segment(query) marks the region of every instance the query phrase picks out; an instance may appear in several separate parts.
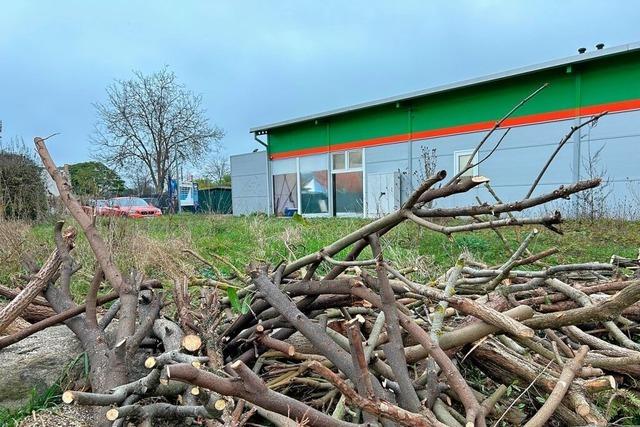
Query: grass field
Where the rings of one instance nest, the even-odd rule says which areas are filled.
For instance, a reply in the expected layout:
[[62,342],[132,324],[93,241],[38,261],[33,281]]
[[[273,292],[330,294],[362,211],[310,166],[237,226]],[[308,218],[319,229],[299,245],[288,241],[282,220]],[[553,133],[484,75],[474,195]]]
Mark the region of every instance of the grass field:
[[[365,219],[335,218],[297,220],[262,216],[237,217],[206,215],[181,214],[146,220],[114,219],[101,218],[100,227],[103,235],[112,247],[116,261],[125,272],[134,267],[150,276],[167,279],[184,271],[191,272],[200,266],[182,254],[182,249],[193,249],[209,260],[211,252],[224,256],[241,270],[252,260],[264,260],[275,264],[283,260],[287,261],[319,249],[367,222]],[[492,230],[457,234],[450,239],[443,235],[422,229],[406,222],[384,237],[387,257],[401,267],[417,266],[428,276],[438,274],[451,265],[463,250],[468,250],[478,259],[490,264],[500,264],[509,256],[503,244]],[[612,254],[636,258],[640,244],[640,222],[607,221],[591,222],[568,221],[561,226],[565,235],[558,235],[544,228],[529,247],[533,253],[555,246],[561,249],[559,253],[548,259],[549,264],[594,261],[607,262]],[[14,233],[13,243],[0,242],[8,254],[0,266],[0,281],[6,282],[19,273],[21,268],[18,253],[28,251],[42,260],[53,247],[53,221],[28,226],[23,224],[7,226],[10,230],[2,234]],[[90,250],[84,238],[80,234],[74,256],[84,267],[75,277],[74,294],[81,295],[90,279],[94,265]],[[511,247],[515,249],[530,227],[502,229],[501,231]],[[10,249],[11,244],[19,244],[21,249]]]

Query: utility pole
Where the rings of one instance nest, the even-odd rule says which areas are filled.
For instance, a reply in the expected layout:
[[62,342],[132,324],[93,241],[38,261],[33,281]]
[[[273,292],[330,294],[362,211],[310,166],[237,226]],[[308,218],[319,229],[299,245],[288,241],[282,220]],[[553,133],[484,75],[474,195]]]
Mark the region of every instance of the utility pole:
[[181,204],[180,199],[180,192],[181,194],[180,187],[179,169],[178,158],[179,160],[178,153],[178,149],[176,145],[175,152],[176,158],[175,162],[176,170],[175,179],[176,183],[177,203],[177,212],[180,213],[182,212]]

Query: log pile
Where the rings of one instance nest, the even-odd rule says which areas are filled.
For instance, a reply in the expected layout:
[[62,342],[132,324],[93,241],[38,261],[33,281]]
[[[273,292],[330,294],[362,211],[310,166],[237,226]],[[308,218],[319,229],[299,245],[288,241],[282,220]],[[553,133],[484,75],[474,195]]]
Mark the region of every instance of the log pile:
[[[535,227],[501,266],[488,266],[462,255],[456,264],[434,282],[424,284],[385,259],[380,237],[389,231],[390,215],[364,227],[316,253],[287,265],[271,267],[256,265],[250,271],[252,282],[243,291],[256,293],[250,311],[237,317],[222,333],[225,359],[232,368],[247,366],[262,378],[264,390],[274,390],[306,402],[308,407],[288,408],[288,415],[299,422],[305,418],[310,425],[348,425],[334,420],[368,424],[425,425],[485,425],[507,420],[511,425],[544,425],[552,418],[560,425],[607,425],[607,419],[594,402],[594,395],[631,384],[628,378],[638,378],[639,345],[633,341],[640,298],[640,281],[622,275],[611,263],[591,263],[532,267],[554,250],[526,256],[527,246],[538,233]],[[218,379],[184,366],[169,366],[170,377],[215,389]],[[518,409],[523,396],[504,396],[509,386],[519,383],[539,408]],[[564,197],[587,183],[558,190],[542,198]],[[373,259],[356,260],[366,245],[372,248]],[[428,211],[407,205],[423,224]],[[558,224],[543,216],[530,222],[546,226]],[[338,261],[332,256],[353,244],[345,259]],[[417,198],[436,191],[443,193],[444,186],[434,190],[421,188]],[[332,267],[325,275],[316,273],[322,262]],[[503,210],[505,204],[486,207],[487,211]],[[532,203],[526,199],[509,206],[520,206]],[[482,379],[466,376],[473,369]],[[332,415],[333,421],[309,409]]]
[[[561,213],[531,217],[519,213],[600,185],[599,179],[583,181],[533,196],[540,175],[524,199],[503,203],[483,176],[465,177],[464,170],[445,183],[446,173],[440,170],[420,185],[399,210],[371,222],[315,252],[294,260],[273,265],[257,260],[244,270],[218,254],[211,261],[189,250],[185,256],[207,265],[215,271],[215,278],[175,278],[167,297],[156,280],[146,280],[138,273],[122,274],[113,262],[92,220],[81,208],[48,153],[43,139],[35,138],[39,154],[60,190],[61,198],[88,239],[98,264],[84,305],[76,305],[69,296],[69,279],[77,268],[72,256],[74,232],[59,222],[55,229],[56,250],[42,267],[34,267],[29,283],[0,313],[0,331],[35,307],[56,312],[18,332],[0,338],[0,349],[52,324],[63,322],[76,334],[88,355],[91,366],[89,389],[65,391],[64,403],[96,406],[96,425],[121,425],[134,420],[148,425],[161,418],[179,419],[179,424],[310,426],[404,426],[565,425],[607,425],[607,414],[595,398],[603,393],[614,396],[618,389],[632,390],[640,376],[640,344],[635,342],[640,316],[640,281],[620,267],[622,262],[551,265],[545,263],[555,248],[532,254],[529,247],[543,228],[560,234]],[[526,227],[527,235],[500,266],[485,265],[466,252],[441,276],[429,281],[419,272],[388,261],[385,235],[406,220],[443,235],[490,229],[498,235],[503,227]],[[484,184],[496,201],[453,208],[438,207],[439,200],[472,190]],[[142,362],[147,373],[134,379],[130,367]],[[116,323],[116,339],[109,342],[104,331],[110,323]],[[470,220],[443,226],[438,218],[464,218]],[[101,317],[96,315],[98,305],[113,302]],[[140,362],[135,357],[142,346],[150,355]],[[219,264],[224,263],[232,275],[220,273]],[[111,291],[98,297],[104,283]]]

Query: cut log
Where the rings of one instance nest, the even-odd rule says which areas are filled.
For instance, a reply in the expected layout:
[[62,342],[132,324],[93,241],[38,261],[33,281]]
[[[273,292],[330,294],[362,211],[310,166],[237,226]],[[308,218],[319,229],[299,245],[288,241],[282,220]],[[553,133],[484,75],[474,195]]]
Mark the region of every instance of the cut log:
[[222,399],[219,399],[215,401],[214,405],[215,409],[219,411],[223,411],[226,408],[227,404],[226,400]]
[[606,390],[617,390],[617,383],[614,377],[610,375],[601,377],[589,379],[583,382],[582,386],[587,392],[591,393],[595,393]]
[[191,334],[190,334],[183,336],[181,343],[182,347],[190,352],[194,352],[198,350],[199,350],[202,345],[202,342],[199,336]]

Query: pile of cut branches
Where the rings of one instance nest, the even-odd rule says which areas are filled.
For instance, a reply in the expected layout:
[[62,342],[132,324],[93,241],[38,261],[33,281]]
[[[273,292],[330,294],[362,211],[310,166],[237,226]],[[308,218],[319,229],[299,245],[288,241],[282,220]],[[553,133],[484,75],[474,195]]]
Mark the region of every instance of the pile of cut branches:
[[[485,181],[482,177],[459,179],[437,188],[434,184],[445,178],[442,171],[423,184],[399,211],[368,224],[319,251],[289,263],[272,266],[257,264],[249,269],[250,281],[238,294],[256,293],[250,310],[236,318],[221,334],[228,368],[267,401],[242,394],[236,394],[258,406],[311,425],[463,425],[510,424],[543,425],[552,418],[560,425],[607,425],[606,414],[593,402],[598,393],[612,392],[638,375],[639,345],[633,341],[640,304],[640,281],[625,277],[612,263],[592,263],[548,266],[542,263],[555,249],[533,254],[527,248],[539,231],[534,227],[507,261],[497,266],[487,266],[464,254],[444,275],[429,283],[415,279],[413,270],[389,263],[384,256],[384,235],[405,219],[444,234],[533,223],[559,232],[560,214],[531,218],[498,215],[518,211],[598,185],[598,181],[580,182],[543,195],[514,202],[449,209],[422,207],[431,200],[468,190]],[[184,365],[169,366],[169,377],[219,391],[220,378]],[[450,227],[436,225],[431,218],[443,216],[477,216],[487,214],[497,217]],[[360,252],[370,246],[374,258],[359,259]],[[331,267],[327,274],[317,274],[322,263]],[[350,251],[341,261],[333,257],[350,247]],[[522,395],[508,395],[517,384]]]
[[[257,260],[243,271],[218,254],[212,262],[193,252],[188,253],[214,270],[214,278],[176,278],[167,300],[158,281],[144,279],[136,272],[126,276],[118,270],[92,219],[82,209],[50,157],[43,139],[36,138],[36,146],[45,166],[57,184],[63,202],[86,236],[98,264],[84,305],[74,304],[69,291],[70,276],[79,269],[72,256],[75,229],[64,230],[62,221],[55,228],[56,249],[42,266],[33,265],[29,282],[0,313],[0,333],[36,307],[49,313],[20,331],[0,338],[0,349],[46,327],[63,322],[77,335],[90,360],[90,383],[84,390],[67,390],[62,398],[66,403],[96,406],[95,425],[123,425],[131,420],[149,424],[160,418],[178,419],[179,425],[204,422],[208,425],[346,426],[361,425],[441,426],[528,425],[607,425],[609,415],[598,397],[630,395],[640,374],[640,345],[635,342],[640,314],[640,280],[625,276],[619,262],[552,265],[544,263],[556,248],[533,254],[529,248],[541,228],[560,233],[561,213],[531,217],[515,214],[599,186],[600,180],[581,181],[538,196],[533,193],[556,150],[523,200],[503,203],[483,176],[464,176],[474,165],[471,159],[462,171],[445,183],[446,172],[439,171],[420,185],[399,210],[371,222],[319,250],[298,259],[273,265]],[[501,228],[526,226],[528,234],[500,266],[485,265],[465,253],[441,277],[428,281],[409,266],[395,265],[385,258],[386,234],[405,221],[444,235],[490,229],[500,236]],[[497,201],[453,208],[437,207],[442,199],[472,190],[484,184]],[[442,225],[438,218],[468,218],[457,225]],[[97,307],[113,300],[111,307],[99,317]],[[216,266],[224,262],[233,273],[225,276]],[[106,282],[112,291],[98,298],[100,287]],[[369,248],[372,255],[368,260],[360,256]],[[561,140],[561,147],[578,127]],[[109,323],[116,333],[107,333]],[[144,366],[144,375],[134,368]],[[479,151],[487,137],[475,149]]]

